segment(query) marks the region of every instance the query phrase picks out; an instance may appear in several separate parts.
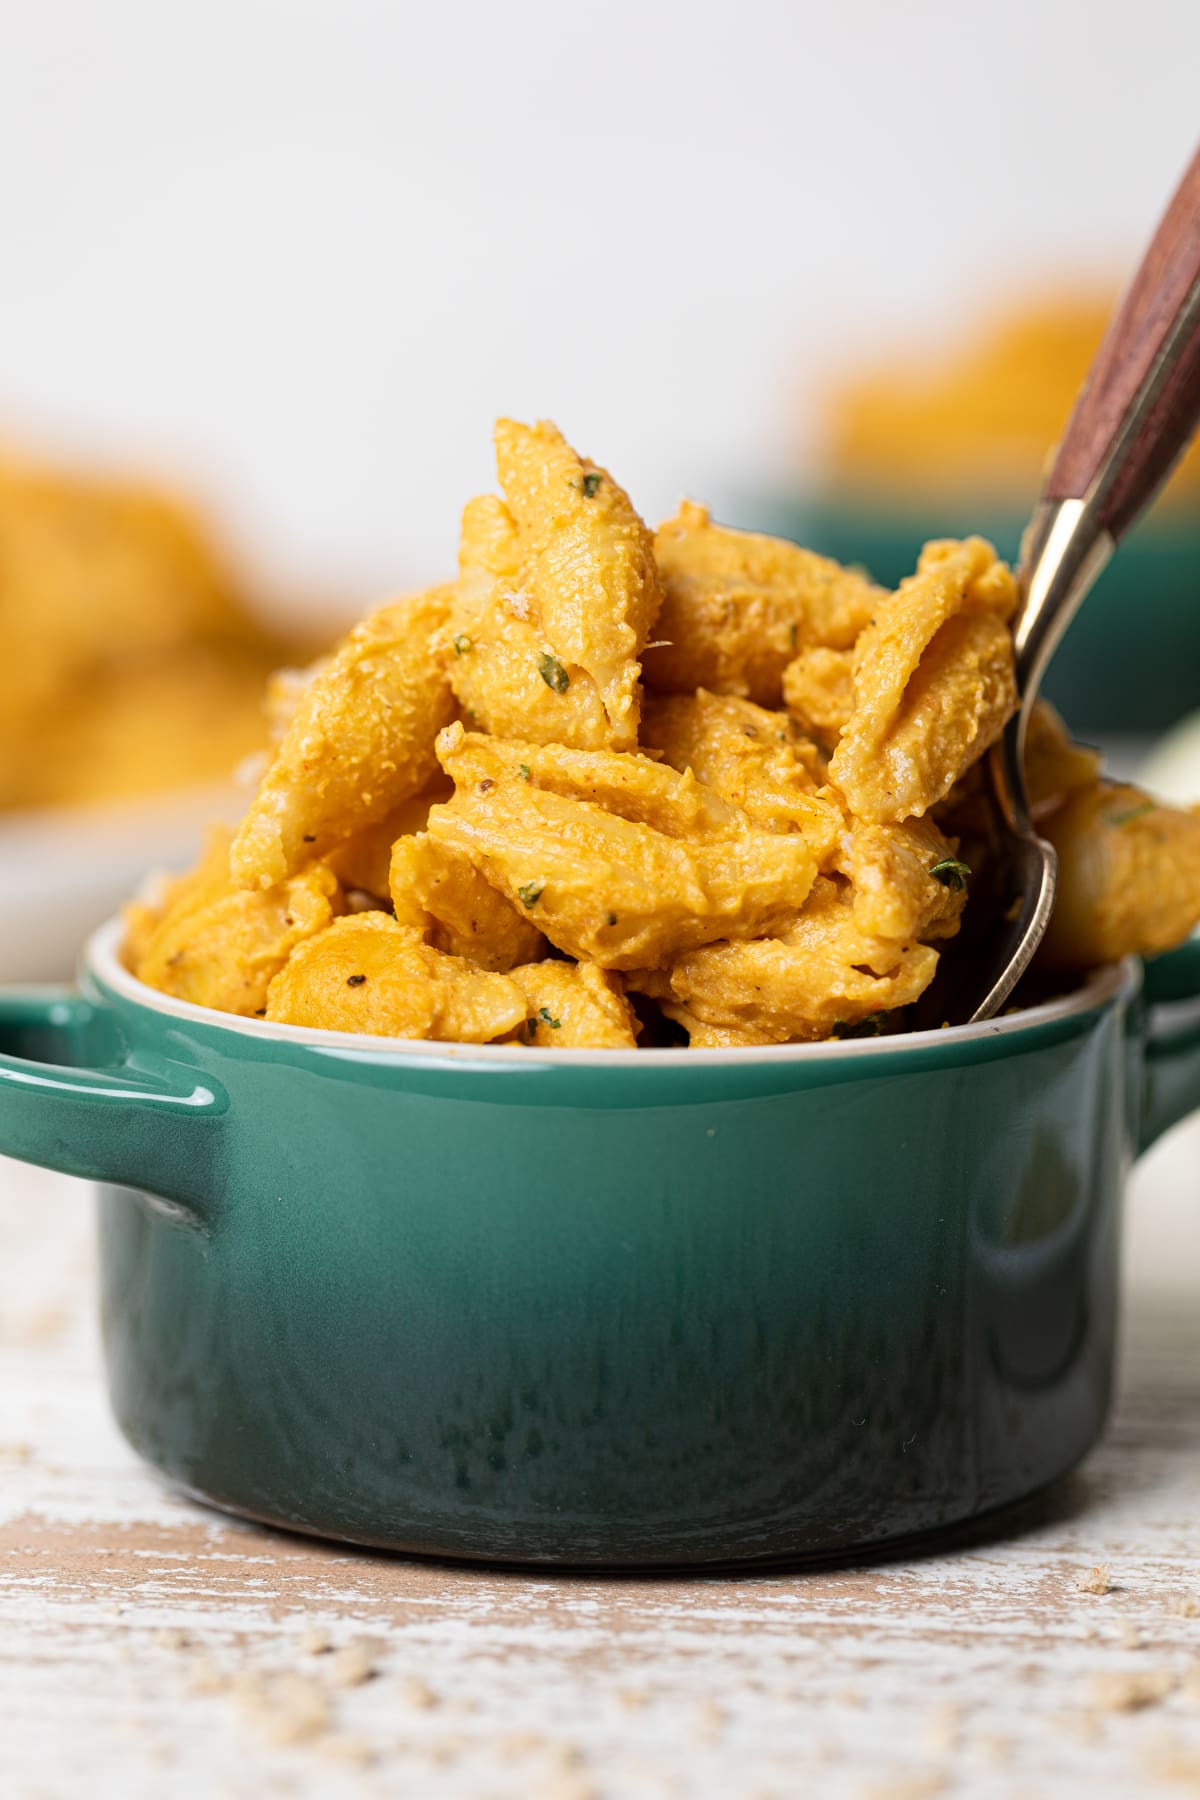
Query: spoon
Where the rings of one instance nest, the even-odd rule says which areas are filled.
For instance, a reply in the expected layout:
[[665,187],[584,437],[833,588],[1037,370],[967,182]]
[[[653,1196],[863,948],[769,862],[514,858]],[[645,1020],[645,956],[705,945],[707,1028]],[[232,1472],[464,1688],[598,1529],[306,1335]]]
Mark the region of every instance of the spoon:
[[[1055,902],[1057,853],[1034,829],[1024,776],[1024,748],[1029,715],[1047,665],[1076,611],[1114,550],[1152,498],[1200,423],[1200,154],[1197,149],[1091,365],[1023,542],[1019,580],[1022,600],[1014,632],[1018,708],[989,757],[994,798],[996,853],[986,895],[976,890],[964,916],[964,930],[917,1010],[917,1028],[990,1018],[1003,1006],[1041,943]],[[968,930],[973,910],[985,929]]]

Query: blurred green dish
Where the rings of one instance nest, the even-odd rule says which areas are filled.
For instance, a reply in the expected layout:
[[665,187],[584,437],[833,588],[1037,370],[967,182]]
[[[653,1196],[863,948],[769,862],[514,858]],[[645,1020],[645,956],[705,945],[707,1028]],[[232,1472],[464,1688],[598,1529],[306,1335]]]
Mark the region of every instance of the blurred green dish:
[[[1200,704],[1200,516],[1177,511],[1152,517],[1131,533],[1100,578],[1059,649],[1045,681],[1044,692],[1076,732],[1150,734],[1167,729]],[[891,507],[782,492],[760,492],[743,500],[738,524],[790,538],[841,562],[863,565],[875,579],[892,588],[914,569],[921,546],[930,538],[982,534],[1008,559],[1015,561],[1028,512],[962,505]]]

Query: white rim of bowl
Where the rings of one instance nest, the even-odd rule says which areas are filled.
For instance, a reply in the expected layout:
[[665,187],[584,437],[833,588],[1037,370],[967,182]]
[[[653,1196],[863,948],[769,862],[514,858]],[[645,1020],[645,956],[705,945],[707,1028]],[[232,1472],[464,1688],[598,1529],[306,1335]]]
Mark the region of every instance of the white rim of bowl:
[[339,1032],[238,1017],[165,995],[135,978],[119,959],[118,950],[126,926],[118,915],[95,931],[84,948],[83,964],[105,988],[134,1003],[163,1014],[238,1036],[272,1040],[350,1056],[383,1054],[407,1060],[515,1065],[525,1069],[589,1065],[608,1067],[678,1066],[689,1067],[871,1057],[1012,1036],[1101,1007],[1125,991],[1135,992],[1141,976],[1134,957],[1102,969],[1071,995],[985,1022],[884,1037],[730,1048],[605,1050],[601,1049],[566,1049],[545,1053],[526,1045],[441,1043]]

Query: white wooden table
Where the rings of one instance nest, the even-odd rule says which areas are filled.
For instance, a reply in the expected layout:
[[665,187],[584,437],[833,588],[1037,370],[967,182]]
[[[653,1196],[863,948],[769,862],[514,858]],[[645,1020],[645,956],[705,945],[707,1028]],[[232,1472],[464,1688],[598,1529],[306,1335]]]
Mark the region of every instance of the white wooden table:
[[416,1795],[433,1797],[848,1796],[1122,1796],[1200,1793],[1200,1127],[1189,1126],[1140,1169],[1131,1202],[1122,1397],[1106,1443],[1018,1535],[956,1552],[820,1573],[681,1580],[550,1579],[439,1566],[350,1552],[238,1524],[177,1498],[133,1457],[109,1421],[101,1389],[92,1310],[90,1208],[75,1183],[0,1163],[0,1794],[7,1800],[68,1797]]

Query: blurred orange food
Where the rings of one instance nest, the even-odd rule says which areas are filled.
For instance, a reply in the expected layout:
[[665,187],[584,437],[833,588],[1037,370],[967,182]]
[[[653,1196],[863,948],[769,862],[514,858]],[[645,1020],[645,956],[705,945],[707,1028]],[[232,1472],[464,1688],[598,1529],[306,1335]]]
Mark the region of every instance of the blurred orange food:
[[242,755],[266,741],[259,697],[265,676],[287,653],[255,620],[239,583],[201,522],[187,506],[152,488],[40,466],[0,450],[0,809],[92,801],[145,794],[227,777]]
[[[987,497],[1027,500],[1033,496],[1116,304],[1112,293],[1059,291],[1032,297],[1004,314],[984,321],[973,334],[939,355],[898,357],[855,375],[831,392],[827,406],[825,470],[830,486],[881,500],[936,495],[941,501]],[[1165,493],[1165,503],[1200,502],[1200,444],[1196,444],[1178,467]]]

